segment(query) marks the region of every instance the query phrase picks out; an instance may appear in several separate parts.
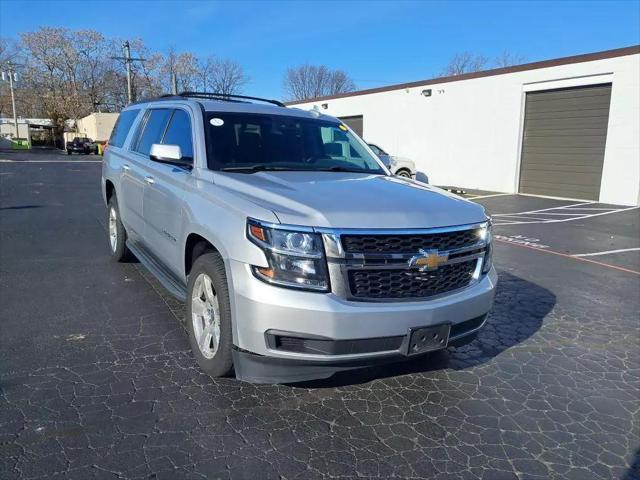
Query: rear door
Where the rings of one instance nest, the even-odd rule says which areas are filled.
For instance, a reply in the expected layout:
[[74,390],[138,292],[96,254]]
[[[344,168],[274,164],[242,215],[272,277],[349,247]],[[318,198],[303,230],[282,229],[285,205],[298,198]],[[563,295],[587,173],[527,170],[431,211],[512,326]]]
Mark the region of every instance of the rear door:
[[149,109],[145,113],[137,129],[136,134],[130,144],[127,154],[127,161],[124,167],[122,186],[125,196],[130,226],[136,233],[135,240],[142,240],[146,245],[145,233],[146,229],[143,204],[144,200],[144,189],[152,177],[149,153],[152,144],[160,141],[171,113],[171,109]]
[[[145,186],[144,203],[144,215],[146,222],[145,236],[152,253],[160,259],[174,274],[177,278],[181,278],[183,269],[182,234],[184,194],[191,177],[191,170],[185,167],[172,165],[151,160],[153,167],[153,179]],[[156,142],[171,145],[178,145],[181,150],[183,160],[190,160],[193,165],[193,124],[189,111],[181,108],[175,108],[171,113],[168,124],[161,139]]]
[[118,204],[121,218],[130,238],[135,239],[141,237],[144,229],[142,220],[143,178],[137,169],[131,167],[136,165],[130,151],[126,149],[125,143],[134,124],[140,113],[140,109],[122,111],[109,139],[109,148],[104,159],[108,158],[108,163],[119,175],[117,194]]

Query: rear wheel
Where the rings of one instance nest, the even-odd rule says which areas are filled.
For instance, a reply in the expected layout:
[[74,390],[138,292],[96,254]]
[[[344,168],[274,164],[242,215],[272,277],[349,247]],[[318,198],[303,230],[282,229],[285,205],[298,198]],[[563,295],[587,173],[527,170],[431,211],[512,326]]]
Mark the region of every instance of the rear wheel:
[[204,372],[213,377],[218,377],[230,375],[233,369],[232,352],[232,345],[231,312],[227,280],[223,260],[217,252],[210,252],[199,256],[194,263],[190,273],[187,288],[187,326],[191,347],[197,362]]
[[114,193],[108,203],[108,215],[107,222],[109,238],[110,250],[112,259],[118,262],[124,261],[130,258],[130,252],[126,245],[127,236],[125,228],[121,221],[119,211],[117,200]]
[[412,178],[411,176],[411,172],[403,169],[396,172],[396,176],[402,177],[405,178]]

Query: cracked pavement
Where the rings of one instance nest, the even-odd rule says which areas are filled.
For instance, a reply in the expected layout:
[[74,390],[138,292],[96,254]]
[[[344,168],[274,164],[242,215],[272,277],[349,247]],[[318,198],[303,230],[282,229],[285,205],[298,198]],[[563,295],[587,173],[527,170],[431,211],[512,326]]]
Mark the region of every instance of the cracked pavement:
[[[105,212],[99,192],[100,163],[0,163],[0,479],[62,478],[221,479],[267,478],[284,479],[360,478],[569,479],[640,479],[640,276],[498,242],[495,254],[500,280],[495,306],[485,329],[474,343],[404,363],[340,374],[328,380],[299,385],[250,385],[231,378],[213,380],[199,371],[180,322],[185,312],[138,263],[114,264],[108,258]],[[55,152],[24,154],[0,153],[0,159],[67,159]],[[594,235],[618,229],[612,216],[594,226]],[[570,225],[544,226],[559,236]],[[631,223],[631,238],[637,243],[638,225]],[[498,231],[504,235],[518,231],[515,225]],[[493,198],[488,210],[499,208]]]

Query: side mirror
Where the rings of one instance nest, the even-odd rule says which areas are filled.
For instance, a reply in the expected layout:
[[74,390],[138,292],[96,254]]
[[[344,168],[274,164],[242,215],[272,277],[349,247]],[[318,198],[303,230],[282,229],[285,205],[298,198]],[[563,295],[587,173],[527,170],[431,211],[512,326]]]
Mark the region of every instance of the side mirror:
[[152,160],[160,161],[160,162],[164,161],[168,162],[175,161],[182,159],[182,154],[181,149],[178,145],[158,144],[152,144],[150,151],[150,155],[149,155]]
[[162,144],[153,144],[151,147],[149,157],[152,160],[159,162],[188,167],[192,167],[192,160],[183,158],[180,146],[176,145]]

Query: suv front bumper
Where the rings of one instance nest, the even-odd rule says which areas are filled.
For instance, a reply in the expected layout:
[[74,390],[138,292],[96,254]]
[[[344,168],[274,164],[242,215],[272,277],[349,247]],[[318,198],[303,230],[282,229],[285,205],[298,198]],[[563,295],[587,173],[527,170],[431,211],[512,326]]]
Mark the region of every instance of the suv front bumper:
[[[331,293],[326,294],[293,290],[269,285],[255,278],[246,264],[232,260],[229,264],[232,281],[231,301],[234,312],[234,362],[237,378],[254,382],[281,383],[327,378],[339,371],[407,358],[407,345],[410,329],[451,323],[450,345],[470,341],[482,326],[493,302],[497,280],[497,275],[494,268],[478,282],[462,290],[426,301],[381,303],[350,301]],[[273,340],[278,336],[307,339],[312,348],[289,351]]]

